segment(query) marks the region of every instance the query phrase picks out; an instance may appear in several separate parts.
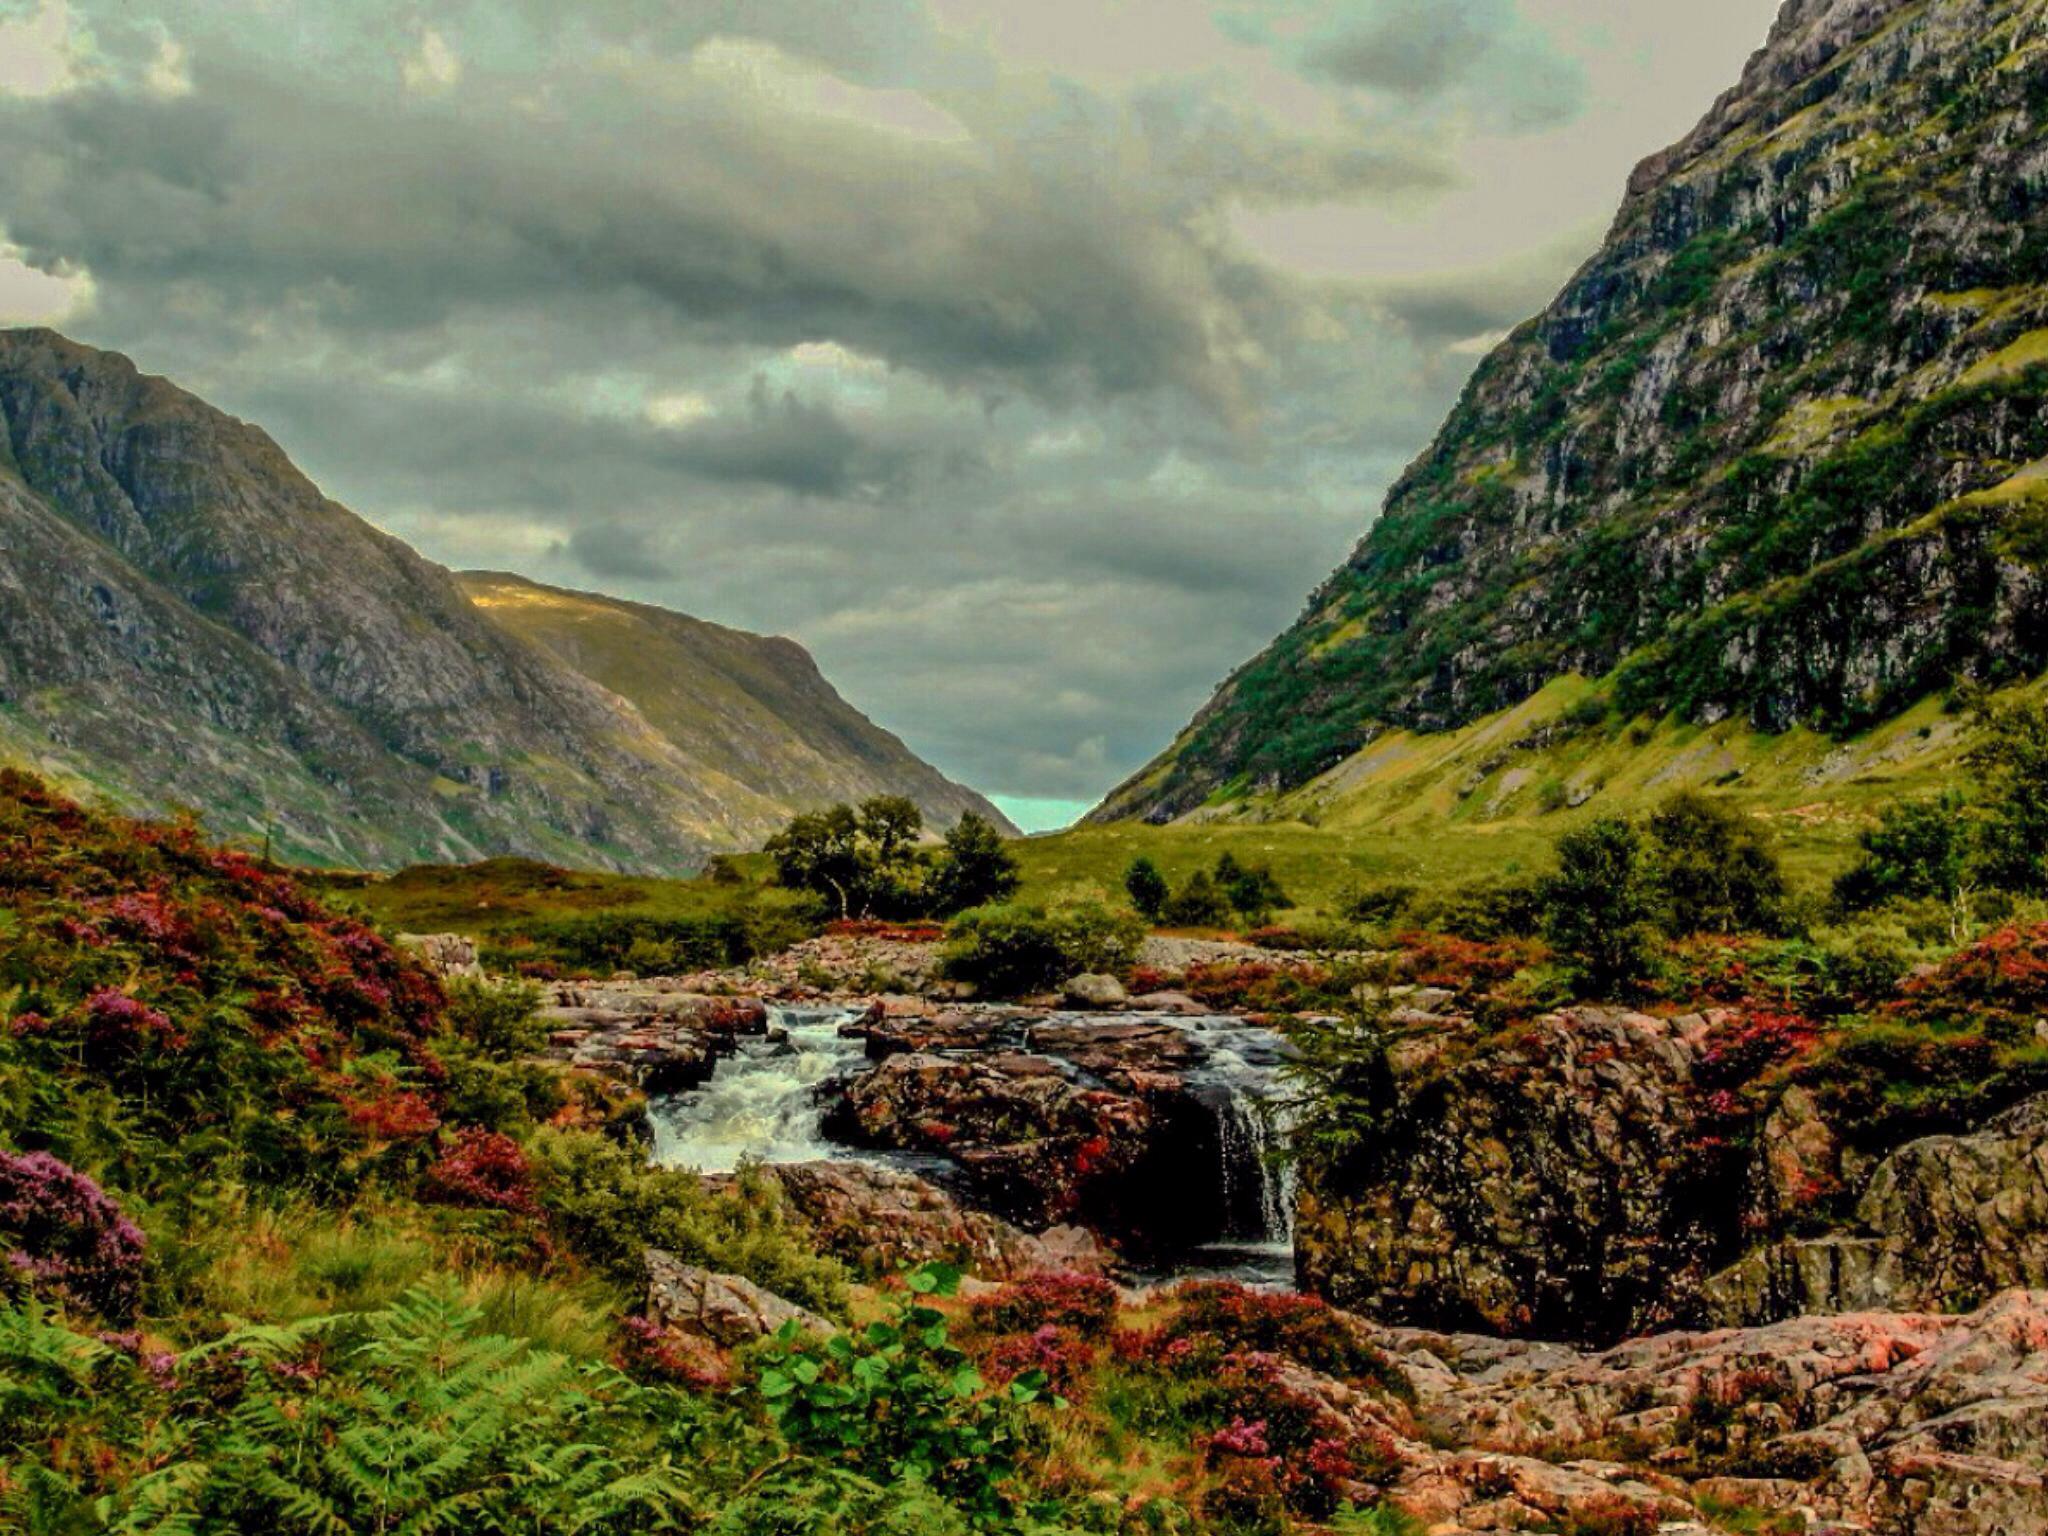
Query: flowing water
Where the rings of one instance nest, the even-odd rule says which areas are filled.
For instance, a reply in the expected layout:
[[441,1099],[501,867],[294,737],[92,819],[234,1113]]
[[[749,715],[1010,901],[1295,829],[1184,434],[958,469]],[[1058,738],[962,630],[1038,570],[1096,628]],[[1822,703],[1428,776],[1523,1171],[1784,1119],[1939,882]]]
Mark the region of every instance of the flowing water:
[[[783,1164],[823,1160],[878,1161],[897,1166],[930,1166],[928,1159],[858,1152],[826,1140],[822,1127],[826,1086],[860,1069],[865,1047],[859,1038],[841,1038],[841,1027],[859,1017],[859,1010],[771,1006],[767,1036],[741,1039],[734,1055],[719,1062],[710,1081],[698,1091],[657,1100],[650,1108],[656,1163],[711,1173],[732,1172],[743,1161]],[[1292,1175],[1273,1158],[1279,1136],[1275,1103],[1285,1047],[1277,1035],[1237,1018],[1165,1019],[1199,1038],[1207,1059],[1185,1075],[1190,1089],[1214,1114],[1221,1144],[1222,1239],[1183,1257],[1170,1273],[1140,1278],[1217,1277],[1264,1285],[1287,1285],[1292,1279],[1291,1222],[1293,1199]]]

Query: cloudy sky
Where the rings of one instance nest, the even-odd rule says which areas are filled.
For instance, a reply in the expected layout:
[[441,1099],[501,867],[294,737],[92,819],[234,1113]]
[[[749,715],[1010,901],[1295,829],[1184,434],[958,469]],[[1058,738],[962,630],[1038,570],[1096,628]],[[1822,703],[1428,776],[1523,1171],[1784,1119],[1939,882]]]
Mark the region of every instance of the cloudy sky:
[[1161,748],[1225,674],[1281,629],[1357,538],[1492,340],[1542,304],[1599,240],[1632,163],[1686,131],[1764,36],[1779,0],[373,0],[0,0],[0,323],[43,322],[123,352],[267,428],[330,493],[441,561],[619,593],[806,642],[844,693],[940,765],[1038,825],[1067,818]]

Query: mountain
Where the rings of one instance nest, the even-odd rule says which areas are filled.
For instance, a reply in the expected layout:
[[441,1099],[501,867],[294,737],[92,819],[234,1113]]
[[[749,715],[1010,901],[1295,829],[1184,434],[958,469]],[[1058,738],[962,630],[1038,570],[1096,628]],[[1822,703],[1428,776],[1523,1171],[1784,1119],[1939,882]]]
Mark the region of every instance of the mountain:
[[455,580],[474,605],[492,622],[635,706],[662,735],[703,765],[783,807],[812,806],[882,794],[909,795],[933,821],[949,826],[971,811],[1010,831],[1009,822],[983,797],[950,781],[840,697],[802,647],[790,639],[762,637],[652,606],[594,594],[557,589],[502,572],[459,573]]
[[[664,872],[694,869],[712,852],[755,846],[799,807],[884,787],[916,798],[943,825],[980,800],[941,778],[850,710],[790,643],[724,633],[724,658],[701,691],[724,701],[710,722],[690,718],[696,683],[639,673],[632,682],[654,715],[471,600],[458,579],[322,495],[270,438],[116,356],[37,329],[0,336],[0,753],[139,807],[193,806],[224,833],[273,836],[280,852],[312,861],[372,865],[517,852],[577,864]],[[676,667],[694,666],[716,646],[668,646]],[[801,767],[785,770],[774,759],[790,743],[804,744]]]
[[1313,596],[1297,624],[1232,677],[1162,757],[1108,798],[1097,819],[1169,818],[1340,779],[1387,741],[1474,727],[1576,677],[1597,685],[1536,730],[1556,734],[1636,725],[1849,736],[1883,724],[1964,674],[1994,685],[2040,672],[2048,653],[2048,8],[2038,0],[1791,0],[1742,78],[1685,140],[1639,167],[1606,243],[1544,315],[1520,328],[1482,364],[1434,445],[1406,472],[1350,561]]

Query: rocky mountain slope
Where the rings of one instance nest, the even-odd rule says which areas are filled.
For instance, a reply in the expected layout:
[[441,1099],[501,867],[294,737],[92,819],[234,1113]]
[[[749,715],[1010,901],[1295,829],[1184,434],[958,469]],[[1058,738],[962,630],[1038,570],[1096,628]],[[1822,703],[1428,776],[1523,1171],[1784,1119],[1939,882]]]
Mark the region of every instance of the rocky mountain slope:
[[[711,852],[754,846],[798,808],[881,788],[912,795],[942,824],[982,801],[944,780],[847,707],[789,642],[737,635],[651,653],[623,695],[474,603],[455,577],[321,495],[267,436],[118,358],[38,330],[0,335],[0,750],[133,805],[198,807],[222,833],[274,836],[280,852],[317,861],[377,864],[519,852],[580,864],[667,871],[692,869]],[[684,633],[690,621],[639,609],[644,624]],[[660,676],[662,666],[710,669],[716,680]],[[722,698],[709,719],[693,715],[697,699]]]
[[2048,660],[2048,596],[2041,579],[2048,486],[2048,294],[2048,9],[2034,0],[1789,0],[1765,49],[1690,137],[1640,167],[1606,244],[1551,307],[1487,358],[1437,441],[1394,488],[1381,519],[1289,632],[1232,678],[1165,756],[1111,797],[1098,816],[1171,818],[1212,801],[1295,788],[1343,763],[1389,730],[1443,731],[1512,707],[1568,673],[1602,680],[1601,699],[1619,715],[1848,732],[1885,719],[1964,672],[1992,682],[2037,673]]

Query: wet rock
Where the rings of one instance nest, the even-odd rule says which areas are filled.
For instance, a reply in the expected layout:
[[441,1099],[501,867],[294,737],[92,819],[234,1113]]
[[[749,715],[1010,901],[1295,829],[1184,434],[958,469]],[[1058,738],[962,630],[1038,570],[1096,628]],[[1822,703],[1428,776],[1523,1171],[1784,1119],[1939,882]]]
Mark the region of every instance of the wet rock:
[[773,1334],[789,1321],[821,1334],[832,1332],[831,1323],[740,1277],[718,1273],[687,1264],[662,1250],[650,1249],[644,1254],[648,1273],[647,1314],[654,1323],[731,1348]]
[[1032,1026],[1025,1037],[1030,1049],[1059,1057],[1096,1077],[1127,1087],[1138,1073],[1154,1077],[1182,1072],[1204,1061],[1206,1053],[1194,1036],[1172,1024],[1152,1022],[1098,1023],[1061,1020]]
[[734,1053],[739,1037],[763,1035],[767,1029],[767,1008],[757,999],[706,996],[672,990],[657,983],[623,983],[555,986],[544,1000],[540,1016],[550,1027],[548,1056],[573,1068],[598,1073],[654,1095],[684,1091],[708,1082],[719,1060]]
[[1041,1273],[1116,1274],[1116,1258],[1090,1232],[1057,1226],[1036,1237],[985,1213],[969,1210],[931,1182],[903,1171],[845,1162],[817,1162],[763,1170],[780,1185],[791,1208],[809,1224],[822,1250],[866,1272],[881,1275],[936,1261],[952,1263],[987,1281],[1010,1281]]

